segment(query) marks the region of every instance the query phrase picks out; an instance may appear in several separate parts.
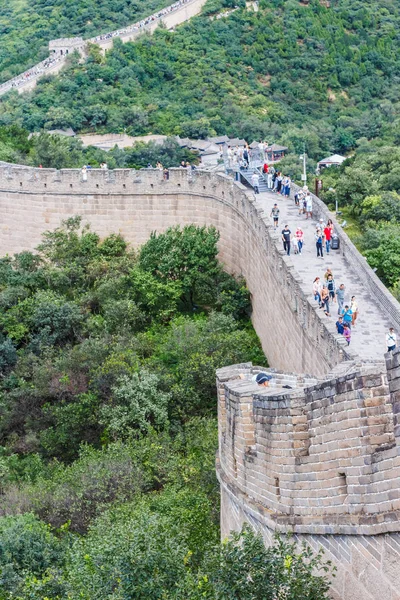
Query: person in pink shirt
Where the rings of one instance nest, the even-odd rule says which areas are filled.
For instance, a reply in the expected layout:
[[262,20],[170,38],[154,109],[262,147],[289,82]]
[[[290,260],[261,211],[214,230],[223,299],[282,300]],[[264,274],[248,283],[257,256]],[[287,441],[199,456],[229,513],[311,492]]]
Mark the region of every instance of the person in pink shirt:
[[301,228],[299,227],[297,227],[295,234],[295,235],[297,242],[299,254],[301,254],[304,241],[304,234]]
[[344,328],[343,335],[346,340],[348,345],[350,345],[351,337],[351,330],[349,326],[345,323],[344,324]]

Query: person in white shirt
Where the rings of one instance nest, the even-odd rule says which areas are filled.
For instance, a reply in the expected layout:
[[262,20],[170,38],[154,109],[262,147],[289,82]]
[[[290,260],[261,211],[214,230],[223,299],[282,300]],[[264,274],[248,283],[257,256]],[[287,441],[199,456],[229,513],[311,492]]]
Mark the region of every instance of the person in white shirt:
[[313,204],[311,195],[310,195],[308,191],[305,197],[306,205],[306,221],[308,218],[312,219]]
[[394,334],[394,329],[395,328],[391,327],[386,335],[386,340],[387,350],[388,352],[392,351],[396,348],[397,344],[397,337],[395,333]]
[[227,151],[228,167],[231,168],[232,166],[232,159],[233,155],[232,150],[229,145]]
[[253,187],[255,194],[259,194],[259,176],[257,172],[254,172],[251,178],[251,183]]

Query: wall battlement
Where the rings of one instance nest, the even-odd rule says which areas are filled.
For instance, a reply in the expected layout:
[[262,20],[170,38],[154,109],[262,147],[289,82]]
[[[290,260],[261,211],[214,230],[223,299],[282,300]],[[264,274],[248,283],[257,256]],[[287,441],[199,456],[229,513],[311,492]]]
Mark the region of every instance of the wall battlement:
[[261,391],[256,384],[239,380],[239,374],[253,371],[250,365],[239,365],[218,370],[217,377],[219,408],[219,453],[217,461],[217,472],[221,487],[221,524],[223,537],[247,523],[262,534],[267,544],[271,543],[274,532],[291,532],[298,541],[306,541],[316,550],[322,547],[338,569],[331,590],[333,600],[398,600],[400,596],[400,577],[398,569],[400,557],[400,442],[400,349],[386,356],[386,370],[377,364],[342,363],[318,383],[309,382],[292,390]]
[[[339,569],[332,591],[334,600],[400,600],[398,565],[400,558],[400,443],[400,352],[387,356],[385,361],[365,363],[350,350],[329,319],[322,319],[308,287],[299,277],[253,193],[225,175],[171,168],[168,182],[159,170],[88,170],[86,176],[79,170],[38,169],[0,163],[0,202],[2,217],[0,228],[0,255],[35,249],[43,231],[56,228],[68,217],[79,215],[102,237],[118,231],[134,246],[144,243],[153,231],[160,232],[173,225],[214,225],[220,232],[219,255],[227,271],[245,276],[252,298],[252,320],[270,362],[277,369],[297,375],[275,375],[288,381],[292,389],[277,388],[266,395],[247,380],[238,381],[238,372],[251,373],[252,366],[227,367],[218,372],[219,420],[219,449],[218,468],[222,497],[221,521],[224,534],[248,521],[269,543],[274,531],[293,531],[299,540],[306,539],[316,550],[322,546]],[[358,266],[365,285],[370,286],[382,307],[394,322],[400,322],[399,306],[338,226],[343,255]],[[323,203],[314,199],[317,214],[327,214]]]

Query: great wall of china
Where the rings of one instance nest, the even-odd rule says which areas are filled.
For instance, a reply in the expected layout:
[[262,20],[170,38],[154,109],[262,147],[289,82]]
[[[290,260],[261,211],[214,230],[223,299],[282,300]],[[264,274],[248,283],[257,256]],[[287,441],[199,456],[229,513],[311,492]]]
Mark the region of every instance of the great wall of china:
[[[133,246],[142,244],[154,230],[161,231],[176,224],[214,225],[220,232],[219,253],[226,270],[245,276],[253,301],[253,322],[273,370],[276,386],[262,391],[250,380],[258,368],[248,364],[225,367],[218,372],[219,424],[219,449],[217,468],[222,493],[221,520],[223,536],[247,522],[260,532],[268,544],[274,531],[292,532],[299,540],[304,539],[316,549],[322,546],[338,570],[331,589],[334,600],[400,600],[400,418],[400,352],[385,356],[379,349],[375,360],[366,360],[349,349],[330,321],[323,318],[310,294],[310,284],[303,281],[285,253],[268,217],[252,192],[226,175],[172,168],[168,182],[159,170],[89,170],[83,178],[81,170],[40,169],[0,163],[0,202],[1,208],[0,255],[35,248],[43,231],[59,226],[63,219],[79,213],[101,236],[120,231]],[[336,222],[341,243],[340,251],[347,262],[357,265],[358,272],[384,317],[400,327],[400,308]],[[316,218],[331,216],[321,201],[314,197]]]
[[153,33],[160,23],[168,29],[172,29],[200,13],[207,0],[179,0],[174,3],[152,15],[132,25],[85,40],[81,37],[56,39],[49,42],[49,57],[28,69],[23,73],[7,81],[0,85],[0,96],[13,89],[20,93],[34,89],[38,80],[45,75],[55,75],[64,67],[69,56],[76,50],[80,55],[85,56],[88,43],[97,44],[103,52],[112,48],[114,39],[118,38],[124,43],[132,41],[144,33]]

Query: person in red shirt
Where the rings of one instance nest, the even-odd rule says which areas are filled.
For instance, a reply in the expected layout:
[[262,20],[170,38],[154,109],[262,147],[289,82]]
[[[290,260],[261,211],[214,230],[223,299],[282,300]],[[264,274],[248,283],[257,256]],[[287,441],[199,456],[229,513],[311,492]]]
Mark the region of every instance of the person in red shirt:
[[326,225],[324,229],[324,234],[326,249],[327,254],[329,254],[330,250],[331,239],[332,235],[332,228],[328,225]]

